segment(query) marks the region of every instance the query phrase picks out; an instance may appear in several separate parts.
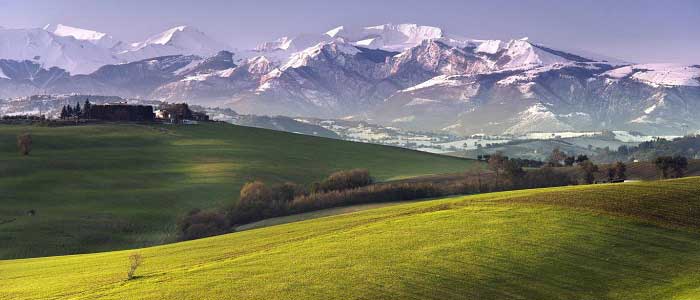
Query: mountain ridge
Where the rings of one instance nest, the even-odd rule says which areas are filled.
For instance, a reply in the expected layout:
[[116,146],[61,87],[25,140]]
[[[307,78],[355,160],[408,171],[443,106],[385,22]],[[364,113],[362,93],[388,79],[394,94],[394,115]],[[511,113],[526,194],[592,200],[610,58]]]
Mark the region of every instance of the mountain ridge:
[[[149,98],[174,102],[181,101],[232,108],[246,114],[355,119],[414,130],[445,131],[457,134],[492,133],[518,133],[554,128],[588,130],[612,129],[645,131],[654,134],[676,134],[684,128],[700,130],[700,123],[694,117],[700,110],[700,68],[673,64],[633,64],[585,54],[573,53],[533,42],[526,38],[505,41],[466,39],[450,34],[439,28],[414,24],[387,24],[367,27],[337,27],[323,33],[281,38],[249,50],[230,50],[206,55],[222,45],[212,41],[202,31],[186,26],[175,27],[121,52],[122,58],[132,56],[131,62],[105,65],[91,73],[74,75],[58,70],[50,71],[32,60],[0,64],[0,87],[7,87],[0,97],[24,96],[42,90],[52,93],[84,93]],[[76,41],[74,35],[88,40],[107,36],[91,31],[73,30],[58,38]],[[32,69],[37,74],[54,74],[48,82],[31,74],[17,76],[13,64]],[[187,55],[178,52],[199,52]]]

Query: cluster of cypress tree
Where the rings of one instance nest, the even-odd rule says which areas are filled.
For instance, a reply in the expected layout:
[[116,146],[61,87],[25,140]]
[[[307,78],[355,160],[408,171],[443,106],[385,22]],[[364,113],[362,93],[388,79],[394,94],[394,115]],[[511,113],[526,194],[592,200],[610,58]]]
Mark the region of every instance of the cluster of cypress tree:
[[61,119],[76,118],[89,118],[89,113],[91,104],[87,98],[82,109],[79,102],[73,107],[69,105],[63,106],[60,116]]

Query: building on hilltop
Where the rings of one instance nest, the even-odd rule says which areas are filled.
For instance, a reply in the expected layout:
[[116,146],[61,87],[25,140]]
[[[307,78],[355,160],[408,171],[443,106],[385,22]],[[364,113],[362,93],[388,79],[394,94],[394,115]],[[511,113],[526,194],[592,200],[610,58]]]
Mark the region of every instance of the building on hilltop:
[[158,111],[156,111],[156,117],[171,123],[192,124],[196,124],[201,121],[209,121],[209,117],[206,113],[202,112],[193,112],[185,102],[180,104],[164,104],[160,106]]
[[155,115],[152,106],[138,105],[131,105],[124,103],[113,103],[115,104],[95,105],[90,105],[88,113],[90,119],[94,119],[106,121],[121,121],[144,122],[151,122],[155,120]]

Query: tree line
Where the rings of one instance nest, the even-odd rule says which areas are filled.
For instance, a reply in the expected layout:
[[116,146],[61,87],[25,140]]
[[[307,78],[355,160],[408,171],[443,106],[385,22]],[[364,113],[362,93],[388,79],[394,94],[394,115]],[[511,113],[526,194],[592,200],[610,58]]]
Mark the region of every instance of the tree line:
[[675,178],[679,178],[683,177],[688,168],[688,162],[687,158],[679,155],[674,156],[665,156],[657,157],[654,162],[656,167],[659,172],[661,177],[665,179],[674,176]]
[[[585,183],[591,183],[595,182],[595,173],[599,172],[600,168],[591,161],[586,155],[570,156],[565,154],[557,148],[553,150],[547,165],[554,167],[567,166],[578,166],[583,173]],[[680,155],[674,155],[672,156],[658,156],[652,160],[656,167],[660,178],[665,179],[673,177],[678,178],[683,177],[688,168],[689,163],[687,157]],[[626,173],[627,169],[627,165],[621,161],[618,161],[613,164],[610,164],[604,174],[606,175],[608,181],[613,182],[627,179]],[[658,140],[642,143],[640,147],[646,149],[654,148],[654,145],[659,144],[668,145],[667,141],[663,140]],[[686,137],[681,139],[677,139],[672,143],[681,143],[687,146],[692,146],[696,138],[690,137]]]
[[653,161],[658,157],[667,157],[682,156],[688,158],[700,158],[700,135],[690,135],[669,140],[662,138],[657,138],[653,140],[643,142],[636,146],[621,145],[617,149],[603,152],[597,155],[596,159],[600,161],[612,161],[616,160],[629,161],[635,160],[646,161]]
[[[198,209],[192,210],[178,222],[179,239],[188,240],[231,232],[237,226],[269,218],[306,212],[334,207],[366,203],[374,203],[412,200],[464,194],[471,194],[519,189],[570,185],[577,183],[564,172],[557,172],[554,168],[548,167],[526,171],[519,167],[513,167],[507,162],[497,176],[486,177],[474,176],[436,182],[399,182],[375,183],[367,170],[359,169],[336,172],[319,182],[312,183],[308,188],[292,183],[269,185],[261,181],[253,181],[245,184],[240,191],[239,200],[234,204],[223,209],[203,211]],[[517,161],[508,159],[509,162]]]
[[[538,168],[531,168],[532,161],[510,158],[500,153],[490,154],[487,159],[490,174],[438,181],[428,181],[376,183],[368,171],[364,169],[358,169],[336,172],[321,181],[304,186],[289,182],[281,184],[270,185],[258,180],[246,183],[240,190],[238,201],[222,209],[205,211],[198,209],[192,210],[178,222],[178,231],[180,239],[187,240],[222,234],[230,232],[237,226],[270,218],[341,206],[369,203],[400,201],[521,189],[574,185],[581,183],[595,183],[597,174],[611,182],[624,181],[627,177],[627,165],[620,161],[609,165],[604,171],[585,155],[566,155],[555,149],[550,157],[549,161]],[[687,168],[687,159],[680,157],[661,158],[657,159],[657,165],[667,179],[670,173],[680,177]],[[578,173],[571,172],[575,166]],[[576,178],[577,173],[581,176]]]
[[81,107],[78,101],[75,106],[67,105],[63,106],[60,115],[60,119],[81,118],[89,118],[90,108],[91,108],[91,104],[88,99],[86,99],[82,108]]

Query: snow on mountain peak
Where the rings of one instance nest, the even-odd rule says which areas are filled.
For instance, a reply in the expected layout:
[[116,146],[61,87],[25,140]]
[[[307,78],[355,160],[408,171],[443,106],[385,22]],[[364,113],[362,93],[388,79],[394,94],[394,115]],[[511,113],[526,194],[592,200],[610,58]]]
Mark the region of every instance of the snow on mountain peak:
[[[540,66],[567,63],[573,61],[569,58],[561,55],[565,55],[563,54],[553,53],[552,50],[538,46],[525,39],[510,40],[504,48],[505,50],[505,55],[510,59],[502,68],[519,68],[531,66]],[[575,54],[570,56],[575,57]]]
[[53,67],[59,67],[73,74],[84,74],[89,73],[104,65],[119,63],[120,61],[113,57],[109,50],[85,40],[79,40],[71,36],[60,36],[40,28],[32,29],[0,29],[0,58],[22,61],[27,60],[41,65],[46,68]]
[[100,47],[109,49],[121,43],[120,41],[116,40],[111,36],[105,33],[71,26],[60,24],[47,24],[43,29],[57,36],[64,37],[71,37],[81,41],[87,41]]
[[61,24],[57,24],[55,25],[51,24],[47,24],[43,29],[54,33],[59,36],[71,36],[79,40],[86,40],[95,41],[103,38],[108,35],[105,33],[74,27]]
[[291,68],[297,68],[308,65],[309,61],[317,57],[326,49],[337,53],[341,53],[350,55],[354,55],[360,52],[359,50],[352,45],[345,42],[341,39],[335,39],[337,40],[322,42],[298,52],[292,54],[288,61],[279,69],[284,70]]
[[494,54],[495,54],[503,48],[504,44],[501,40],[486,40],[482,41],[478,41],[480,42],[478,46],[476,47],[475,52],[479,53]]
[[674,64],[639,64],[626,66],[611,70],[601,75],[614,79],[619,79],[627,77],[646,83],[653,86],[700,86],[700,68],[689,66]]
[[195,55],[205,57],[213,55],[222,50],[230,50],[229,46],[211,39],[199,30],[186,26],[179,26],[154,36],[143,42],[129,45],[116,40],[109,35],[101,32],[60,24],[49,24],[42,28],[26,29],[0,29],[0,58],[16,60],[28,60],[41,64],[44,68],[59,67],[73,74],[83,74],[90,73],[107,64],[118,64],[167,55]]
[[124,58],[129,61],[134,61],[154,57],[172,55],[195,55],[205,57],[213,55],[223,50],[230,50],[230,47],[211,38],[204,33],[193,27],[187,26],[179,26],[167,30],[159,34],[153,36],[142,42],[131,44],[130,48],[119,53],[118,56]]
[[338,34],[345,30],[345,27],[343,26],[339,26],[337,27],[332,29],[326,32],[325,34],[329,36],[334,38],[338,36]]
[[301,34],[295,37],[283,37],[271,42],[266,42],[258,45],[255,50],[260,52],[281,50],[294,52],[301,51],[305,49],[316,45],[322,42],[331,40],[328,36],[315,34]]
[[350,28],[345,26],[340,26],[326,32],[326,35],[333,38],[341,38],[350,43],[365,47],[389,50],[404,50],[408,48],[413,47],[428,39],[437,39],[445,37],[441,28],[429,26],[423,26],[415,24],[384,24],[375,26]]
[[177,33],[186,31],[191,31],[194,33],[203,35],[204,34],[195,29],[191,29],[187,26],[179,26],[167,30],[159,34],[153,36],[147,39],[143,44],[154,44],[165,45],[173,40],[173,39]]

